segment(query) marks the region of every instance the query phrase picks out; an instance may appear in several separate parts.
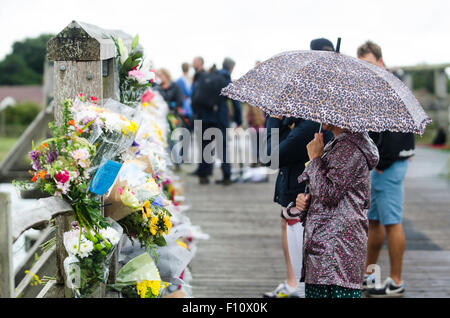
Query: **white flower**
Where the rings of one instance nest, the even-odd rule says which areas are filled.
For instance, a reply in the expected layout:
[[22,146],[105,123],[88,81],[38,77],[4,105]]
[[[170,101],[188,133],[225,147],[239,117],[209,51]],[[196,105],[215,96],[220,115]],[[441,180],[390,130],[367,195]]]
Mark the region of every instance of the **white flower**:
[[105,121],[105,129],[111,132],[120,132],[123,124],[124,123],[122,119],[118,116],[116,114],[105,112],[103,115],[103,117]]
[[128,57],[128,49],[124,46],[123,41],[120,37],[117,40],[118,47],[119,49],[120,61],[123,65],[124,63]]
[[128,49],[124,46],[123,45],[122,52],[120,57],[120,61],[123,65],[125,62],[128,58]]
[[120,240],[120,236],[118,232],[114,229],[111,227],[109,227],[105,229],[100,229],[100,233],[102,237],[108,240],[111,244],[116,245]]
[[148,181],[145,185],[145,189],[149,191],[150,191],[151,195],[154,196],[159,195],[160,193],[160,191],[158,185],[153,178],[152,179]]
[[[65,194],[67,193],[70,187],[70,182],[63,183],[57,182],[56,187],[58,189],[60,193]],[[70,176],[70,173],[69,174]]]
[[71,155],[75,160],[80,161],[85,160],[89,158],[89,154],[88,150],[82,148],[70,152]]
[[[79,236],[76,236],[76,232],[79,235],[79,230],[75,230],[68,232],[64,233],[64,244],[68,253],[79,257],[84,258],[90,255],[93,250],[93,242],[89,241],[83,236],[81,236],[81,241]],[[66,236],[67,233],[70,233],[70,234]],[[70,232],[75,232],[71,234]]]
[[85,239],[86,240],[81,240],[80,249],[80,250],[77,255],[81,258],[83,258],[89,256],[93,249],[93,242]]

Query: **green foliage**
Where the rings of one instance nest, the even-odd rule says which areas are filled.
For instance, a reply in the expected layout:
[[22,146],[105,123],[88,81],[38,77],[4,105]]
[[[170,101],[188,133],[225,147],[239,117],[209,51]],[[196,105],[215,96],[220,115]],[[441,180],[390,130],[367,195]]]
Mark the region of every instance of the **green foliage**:
[[43,67],[45,59],[47,41],[54,35],[48,34],[43,34],[35,38],[27,38],[22,41],[14,41],[12,53],[8,54],[0,63],[0,85],[21,85],[42,84]]
[[413,90],[425,89],[429,93],[433,93],[434,91],[434,74],[432,70],[430,71],[425,70],[423,71],[415,71],[412,73],[413,79]]
[[17,142],[18,138],[2,137],[0,137],[0,162],[5,158],[9,151],[15,144]]
[[40,111],[40,106],[33,102],[26,101],[22,103],[7,107],[4,111],[5,113],[5,122],[9,125],[21,125],[26,126],[30,124],[34,119]]

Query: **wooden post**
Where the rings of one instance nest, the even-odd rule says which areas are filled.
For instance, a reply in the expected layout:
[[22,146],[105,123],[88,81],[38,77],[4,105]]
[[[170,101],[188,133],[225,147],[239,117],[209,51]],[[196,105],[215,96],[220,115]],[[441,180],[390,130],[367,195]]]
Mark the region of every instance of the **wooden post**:
[[[57,123],[61,123],[61,101],[65,99],[73,99],[80,93],[84,93],[87,97],[94,96],[100,101],[106,98],[117,98],[119,88],[117,71],[114,61],[116,54],[116,48],[111,36],[122,38],[126,46],[130,49],[132,37],[120,31],[102,29],[96,26],[76,21],[72,21],[68,26],[48,42],[47,49],[47,56],[50,61],[54,61],[54,116]],[[57,271],[57,284],[64,284],[65,276],[63,262],[67,255],[63,243],[63,233],[70,230],[70,225],[73,219],[73,215],[69,216],[65,215],[56,217],[56,249]],[[115,272],[109,274],[115,277]]]
[[11,226],[10,203],[10,194],[6,193],[0,192],[0,251],[1,255],[0,260],[0,298],[10,298],[14,297],[14,284],[13,279],[14,275],[12,255],[12,239]]

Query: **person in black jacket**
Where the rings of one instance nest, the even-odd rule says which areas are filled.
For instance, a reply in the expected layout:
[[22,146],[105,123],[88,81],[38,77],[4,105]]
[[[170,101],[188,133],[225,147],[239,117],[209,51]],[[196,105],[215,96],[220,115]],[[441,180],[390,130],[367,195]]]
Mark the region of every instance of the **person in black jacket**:
[[[405,248],[405,239],[402,225],[403,203],[404,198],[403,183],[407,170],[409,159],[414,155],[415,143],[413,133],[405,133],[384,131],[380,133],[369,133],[378,148],[380,158],[377,167],[371,173],[371,202],[368,214],[369,223],[368,244],[368,252],[366,264],[366,270],[369,265],[377,263],[379,253],[384,243],[385,237],[387,233],[390,262],[390,275],[384,282],[381,288],[376,288],[368,285],[374,283],[374,273],[367,271],[362,287],[366,289],[369,297],[402,297],[405,291],[405,285],[401,278],[402,264],[402,259]],[[380,67],[385,68],[380,47],[373,42],[369,41],[358,48],[357,57]]]
[[[282,242],[287,272],[287,280],[279,285],[275,290],[263,294],[264,297],[274,298],[287,297],[303,297],[304,293],[304,287],[298,284],[301,275],[302,257],[303,227],[297,218],[290,218],[286,212],[286,208],[291,202],[295,202],[298,194],[304,193],[305,189],[304,183],[298,183],[297,179],[302,173],[309,159],[306,146],[310,141],[314,139],[314,134],[319,132],[320,124],[312,121],[295,118],[267,117],[266,121],[267,137],[267,153],[269,156],[277,151],[279,158],[279,172],[276,181],[274,198],[274,202],[278,203],[282,208],[281,214]],[[330,40],[321,38],[311,41],[310,46],[311,50],[319,50],[334,51],[334,47]],[[276,150],[271,148],[271,141],[274,136],[273,133],[277,131],[272,129],[278,129],[279,145]],[[332,137],[331,132],[324,131],[324,143],[328,142]]]
[[[206,161],[203,155],[203,151],[210,141],[203,138],[205,131],[210,128],[216,128],[220,130],[222,136],[221,140],[215,140],[216,143],[222,143],[221,147],[222,153],[216,152],[222,162],[221,167],[223,178],[215,182],[224,185],[229,185],[232,183],[231,178],[231,165],[227,160],[227,134],[226,130],[230,126],[229,109],[227,104],[228,98],[224,96],[220,95],[220,90],[228,85],[231,81],[231,74],[236,63],[230,58],[225,58],[223,62],[223,68],[218,71],[213,71],[208,74],[209,75],[199,75],[199,79],[194,82],[193,95],[192,101],[195,106],[195,111],[196,117],[202,121],[202,159],[197,172],[200,184],[209,184],[209,178],[212,174],[214,165]],[[206,102],[202,103],[202,98],[198,98],[197,91],[201,92],[201,84],[206,85],[206,81],[202,82],[201,78],[206,76],[207,80],[217,82],[221,88],[214,92],[213,98],[218,102],[211,107],[206,106]],[[233,107],[233,112],[231,120],[235,123],[238,128],[242,123],[242,116],[240,102],[235,100],[231,100]],[[204,97],[211,97],[209,96],[201,96]]]
[[[180,122],[176,124],[179,128],[181,125],[182,119],[179,113],[180,110],[183,105],[183,93],[181,87],[177,84],[171,80],[170,73],[166,69],[162,68],[157,71],[157,75],[160,79],[160,84],[155,87],[156,89],[161,95],[168,105],[171,112],[175,117]],[[180,167],[182,152],[181,150],[179,153],[173,153],[174,156],[176,156],[175,161],[175,166],[178,171]],[[168,137],[169,148],[172,150],[174,143],[172,139]]]
[[169,106],[170,110],[177,111],[183,106],[183,93],[180,87],[176,83],[172,81],[170,73],[166,69],[162,68],[157,71],[157,76],[161,79],[161,83],[155,87]]

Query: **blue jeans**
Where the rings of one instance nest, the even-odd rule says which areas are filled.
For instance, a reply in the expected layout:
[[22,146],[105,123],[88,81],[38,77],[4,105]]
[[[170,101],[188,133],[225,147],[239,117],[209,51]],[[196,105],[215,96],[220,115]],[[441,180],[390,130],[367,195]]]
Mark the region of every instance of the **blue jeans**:
[[404,196],[403,181],[405,177],[408,165],[408,160],[395,161],[388,169],[384,170],[381,174],[374,170],[371,173],[371,203],[368,214],[368,219],[377,221],[384,225],[391,225],[403,223],[402,222]]

